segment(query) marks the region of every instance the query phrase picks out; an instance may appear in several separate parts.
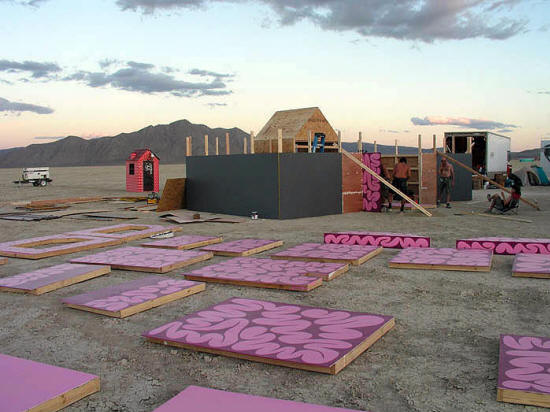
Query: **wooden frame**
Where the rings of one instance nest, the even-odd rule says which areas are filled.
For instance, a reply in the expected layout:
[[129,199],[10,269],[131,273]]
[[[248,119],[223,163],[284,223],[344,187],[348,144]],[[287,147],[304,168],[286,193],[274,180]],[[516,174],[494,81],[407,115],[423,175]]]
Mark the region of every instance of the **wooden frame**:
[[[168,231],[177,232],[182,230],[182,228],[175,226],[147,225],[143,224],[118,224],[120,225],[115,225],[96,228],[73,232],[70,233],[73,235],[83,235],[119,239],[125,242],[142,239],[150,236]],[[121,232],[128,232],[130,233],[121,234]]]
[[492,266],[492,260],[493,256],[492,252],[483,250],[462,250],[447,248],[407,248],[400,251],[401,252],[389,261],[389,268],[412,269],[420,269],[458,271],[489,272]]
[[[350,245],[323,244],[309,243],[305,243],[275,254],[269,256],[274,259],[304,261],[330,263],[347,263],[356,266],[360,265],[375,257],[383,251],[383,247]],[[352,252],[351,256],[345,257],[344,248]]]
[[[284,242],[282,241],[259,239],[242,239],[240,240],[230,241],[209,246],[202,248],[202,250],[211,252],[215,255],[234,257],[244,257],[259,253],[282,246]],[[255,247],[254,243],[258,243]]]
[[167,239],[144,243],[141,244],[141,246],[146,247],[170,249],[185,250],[199,248],[206,246],[223,242],[223,237],[199,236],[195,236],[185,235],[183,236],[175,237]]

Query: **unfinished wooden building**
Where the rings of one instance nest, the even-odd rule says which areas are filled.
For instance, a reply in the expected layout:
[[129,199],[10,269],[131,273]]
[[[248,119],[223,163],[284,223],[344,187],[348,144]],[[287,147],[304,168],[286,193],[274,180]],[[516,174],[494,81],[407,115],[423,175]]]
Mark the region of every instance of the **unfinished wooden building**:
[[256,153],[278,153],[279,133],[282,137],[282,149],[280,152],[286,153],[303,152],[308,152],[316,137],[319,142],[324,135],[324,152],[337,152],[339,139],[337,134],[321,111],[318,107],[306,108],[278,111],[274,114],[254,139],[254,148]]

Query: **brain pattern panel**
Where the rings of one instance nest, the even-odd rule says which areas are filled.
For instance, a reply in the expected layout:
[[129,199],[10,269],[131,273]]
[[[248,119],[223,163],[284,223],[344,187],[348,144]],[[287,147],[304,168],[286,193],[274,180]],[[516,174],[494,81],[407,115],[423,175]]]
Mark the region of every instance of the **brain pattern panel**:
[[502,389],[516,390],[534,392],[550,395],[550,338],[507,335],[501,335],[500,350],[499,381],[498,387]]
[[201,249],[214,252],[220,252],[241,253],[277,242],[276,240],[256,239],[242,239],[233,241],[225,242],[219,244],[207,246]]
[[272,255],[273,256],[304,258],[314,258],[340,260],[356,260],[376,250],[378,248],[374,246],[346,245],[342,244],[330,244],[304,243]]
[[[380,212],[382,204],[381,191],[381,182],[363,169],[362,179],[363,189],[363,210],[370,212]],[[363,153],[363,164],[368,167],[380,176],[381,170],[381,153]]]
[[177,280],[156,276],[150,276],[145,278],[135,281],[116,286],[98,290],[93,292],[64,299],[64,303],[74,304],[114,312],[119,311],[149,301],[184,290],[197,285],[197,282],[182,280]]
[[431,265],[452,266],[486,267],[491,265],[492,252],[484,250],[460,250],[449,248],[407,248],[402,251],[389,262],[393,263]]
[[514,259],[513,272],[522,273],[529,273],[550,274],[550,255],[528,254],[517,254]]
[[430,237],[420,236],[409,234],[389,233],[379,232],[351,232],[345,233],[341,233],[325,233],[324,238],[324,242],[328,244],[361,245],[365,245],[380,246],[386,248],[399,248],[399,249],[412,247],[423,248],[428,248],[430,245]]
[[201,242],[210,241],[217,239],[217,237],[207,236],[189,235],[185,235],[166,239],[145,243],[141,245],[144,246],[162,247],[171,248],[178,248],[196,244]]
[[456,249],[481,249],[490,250],[499,255],[513,255],[521,253],[534,254],[550,254],[550,239],[509,238],[501,237],[489,237],[485,238],[460,239],[456,241]]
[[226,301],[182,318],[145,333],[143,336],[169,341],[261,357],[320,366],[330,366],[379,329],[392,318],[388,316],[317,308],[256,300],[235,298]]

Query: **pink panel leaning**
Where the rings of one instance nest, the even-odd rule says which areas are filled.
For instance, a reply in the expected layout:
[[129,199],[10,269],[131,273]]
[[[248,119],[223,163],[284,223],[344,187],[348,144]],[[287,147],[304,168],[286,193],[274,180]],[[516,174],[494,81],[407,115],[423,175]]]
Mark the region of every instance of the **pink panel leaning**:
[[519,253],[536,254],[550,254],[550,239],[511,238],[501,237],[485,237],[481,238],[460,239],[456,241],[456,249],[480,249],[491,250],[494,254],[503,255],[514,255]]
[[386,248],[392,248],[401,249],[411,247],[426,248],[430,247],[430,238],[425,236],[410,234],[364,231],[366,232],[356,231],[346,232],[324,233],[324,243],[329,244],[362,245],[380,246]]
[[[359,412],[354,410],[338,408],[270,398],[249,395],[245,394],[223,391],[200,387],[190,386],[173,398],[153,411],[154,412],[219,412],[223,409],[223,412],[328,412]],[[219,405],[223,405],[222,409]]]

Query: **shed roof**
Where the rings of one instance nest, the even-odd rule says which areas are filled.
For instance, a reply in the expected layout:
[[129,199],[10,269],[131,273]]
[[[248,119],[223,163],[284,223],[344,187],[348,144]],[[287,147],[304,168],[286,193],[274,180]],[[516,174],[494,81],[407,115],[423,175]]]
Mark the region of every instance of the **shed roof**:
[[276,111],[270,119],[257,135],[256,139],[258,140],[277,139],[278,133],[278,129],[282,129],[285,138],[293,138],[297,136],[306,124],[315,115],[319,115],[326,121],[322,113],[318,107],[311,107],[307,108]]
[[145,148],[146,149],[138,149],[131,153],[127,159],[127,161],[137,161],[144,160],[150,157],[150,156],[155,157],[159,160],[161,159],[154,153],[149,149]]

